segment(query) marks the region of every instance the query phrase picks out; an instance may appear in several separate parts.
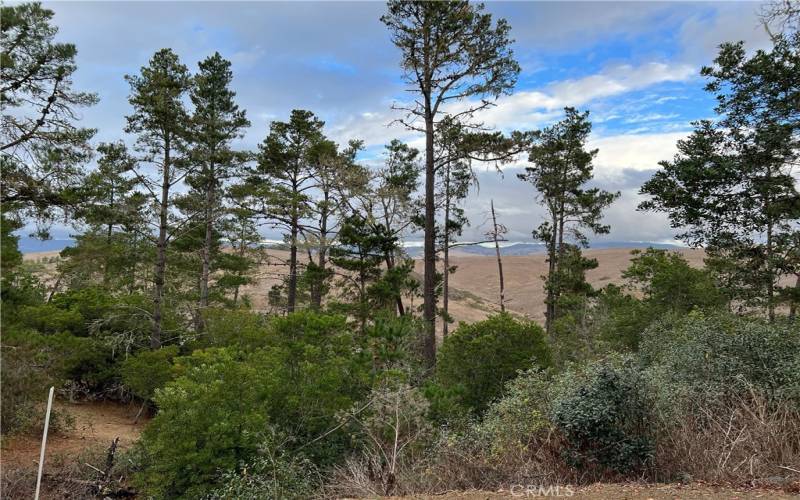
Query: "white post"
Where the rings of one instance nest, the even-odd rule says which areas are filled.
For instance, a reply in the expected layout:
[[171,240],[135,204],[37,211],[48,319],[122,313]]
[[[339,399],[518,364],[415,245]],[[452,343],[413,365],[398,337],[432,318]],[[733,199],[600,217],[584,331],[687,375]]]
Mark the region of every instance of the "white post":
[[38,471],[35,495],[35,500],[39,500],[40,491],[45,455],[46,444],[50,417],[54,394],[54,387],[51,387],[49,393],[42,442],[38,467]]

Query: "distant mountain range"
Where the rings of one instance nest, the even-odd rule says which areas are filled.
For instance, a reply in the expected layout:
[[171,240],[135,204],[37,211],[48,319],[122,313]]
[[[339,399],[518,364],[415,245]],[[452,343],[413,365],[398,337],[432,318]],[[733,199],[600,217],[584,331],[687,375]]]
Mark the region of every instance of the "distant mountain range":
[[[76,242],[71,239],[55,239],[43,241],[28,237],[22,237],[19,241],[19,248],[21,252],[26,253],[53,251],[58,251]],[[662,249],[680,249],[680,246],[663,243],[647,242],[613,241],[593,242],[590,248],[597,249],[624,248],[645,248],[650,247]],[[501,256],[523,256],[546,252],[546,245],[539,243],[513,243],[506,246],[501,246]],[[495,256],[495,247],[476,244],[467,244],[455,247],[454,250],[470,254],[486,256]],[[410,245],[405,248],[411,258],[421,257],[423,252],[422,246]],[[281,249],[288,249],[284,243],[268,242],[267,247]]]
[[[649,241],[605,241],[592,243],[591,248],[595,249],[618,248],[646,248],[650,247],[671,250],[677,250],[684,247],[667,243],[657,243]],[[531,255],[539,253],[543,253],[547,251],[547,246],[542,243],[514,243],[510,245],[500,247],[500,255],[506,256],[523,255]],[[490,256],[495,255],[494,247],[481,245],[461,245],[453,248],[455,250],[469,254]],[[409,246],[405,248],[409,256],[414,258],[422,256],[422,246]]]

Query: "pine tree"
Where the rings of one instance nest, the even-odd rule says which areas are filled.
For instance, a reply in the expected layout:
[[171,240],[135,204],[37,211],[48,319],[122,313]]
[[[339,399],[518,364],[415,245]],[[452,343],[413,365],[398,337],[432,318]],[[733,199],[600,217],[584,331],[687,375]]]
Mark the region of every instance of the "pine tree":
[[288,265],[287,292],[287,312],[291,313],[295,310],[297,299],[298,267],[298,249],[304,219],[311,213],[313,182],[313,171],[312,150],[323,138],[322,130],[324,123],[311,112],[303,110],[293,110],[288,122],[273,121],[270,127],[270,131],[267,137],[259,147],[258,166],[250,176],[249,183],[253,190],[253,199],[259,206],[255,209],[274,226],[286,232],[285,236],[290,252]]
[[331,248],[331,261],[342,270],[340,282],[345,297],[350,296],[356,298],[346,310],[357,318],[362,334],[369,318],[374,317],[378,309],[394,308],[396,296],[402,292],[391,289],[392,282],[381,283],[382,277],[396,278],[387,272],[383,264],[386,253],[393,251],[398,243],[396,237],[389,233],[384,225],[375,222],[375,220],[358,213],[352,213],[345,218],[338,235],[338,244]]
[[157,208],[157,221],[156,258],[153,276],[154,284],[152,321],[153,325],[150,343],[153,350],[161,346],[162,318],[168,246],[176,228],[176,224],[170,224],[170,215],[173,204],[171,189],[183,180],[187,173],[186,157],[189,116],[182,101],[191,87],[191,80],[187,67],[180,63],[177,55],[169,49],[160,49],[150,60],[148,66],[142,67],[140,75],[127,75],[126,79],[131,87],[130,103],[134,112],[127,117],[126,132],[137,134],[137,149],[141,154],[140,162],[153,166],[157,174],[151,178],[136,168],[135,173]]
[[588,112],[581,113],[567,106],[565,119],[536,133],[529,157],[532,166],[526,168],[524,173],[517,175],[522,180],[531,183],[538,193],[539,201],[547,209],[548,219],[534,231],[534,237],[546,243],[548,254],[548,273],[545,281],[546,299],[546,332],[551,336],[553,324],[558,315],[558,302],[565,285],[562,281],[562,263],[569,248],[567,238],[571,238],[581,246],[588,246],[588,239],[582,231],[586,229],[596,234],[607,234],[610,227],[601,223],[602,213],[621,193],[612,193],[595,188],[588,189],[583,186],[594,177],[592,161],[598,150],[587,151],[584,146],[591,131],[591,124],[588,120]]
[[199,71],[195,76],[190,95],[194,108],[191,124],[191,162],[196,165],[196,170],[187,179],[189,184],[199,195],[199,216],[196,221],[202,226],[201,265],[199,284],[199,301],[198,328],[202,329],[202,311],[209,306],[209,282],[212,269],[212,260],[216,258],[220,244],[214,241],[219,235],[218,223],[224,212],[220,194],[224,181],[233,175],[247,159],[248,155],[231,149],[231,142],[243,135],[244,129],[250,126],[245,113],[234,101],[235,94],[230,88],[233,76],[230,62],[222,58],[218,52],[199,63]]
[[[387,249],[384,256],[388,274],[392,276],[399,290],[414,291],[417,282],[409,277],[413,264],[399,244],[402,237],[414,223],[414,195],[418,188],[421,169],[419,161],[419,151],[396,139],[387,144],[384,165],[377,173],[374,179],[373,197],[376,201],[375,216],[398,243],[393,249]],[[398,315],[403,316],[408,312],[403,302],[403,293],[398,293],[395,300]]]
[[136,272],[146,255],[143,248],[148,230],[145,220],[147,197],[136,190],[138,180],[132,173],[136,162],[122,142],[100,144],[97,149],[99,156],[96,169],[89,174],[80,192],[82,201],[75,213],[76,218],[88,226],[87,230],[77,238],[77,246],[66,250],[62,255],[69,258],[66,271],[76,279],[86,282],[100,282],[110,288],[126,288],[130,293],[140,285]]
[[81,200],[75,196],[75,188],[80,186],[83,175],[82,166],[91,156],[92,151],[88,142],[97,131],[77,126],[76,113],[80,108],[90,106],[98,102],[95,94],[73,90],[72,77],[77,68],[75,61],[77,50],[74,44],[55,42],[58,28],[51,24],[54,13],[37,2],[0,7],[2,26],[0,33],[0,106],[3,110],[0,132],[0,167],[3,173],[0,189],[0,201],[4,211],[17,210],[47,219],[54,210],[71,208]]
[[328,291],[333,272],[328,266],[330,248],[346,213],[349,198],[362,190],[368,176],[365,169],[355,162],[356,156],[363,146],[360,141],[351,141],[347,148],[340,151],[337,144],[327,139],[320,139],[310,151],[311,167],[311,177],[310,182],[315,192],[314,198],[309,205],[309,216],[303,234],[308,255],[308,263],[302,277],[309,290],[310,306],[317,311],[321,308],[323,299]]
[[699,121],[689,138],[678,142],[678,153],[672,161],[661,162],[662,168],[640,190],[653,198],[640,205],[640,209],[667,212],[673,226],[687,229],[677,236],[692,246],[704,246],[710,258],[709,262],[723,278],[732,298],[747,305],[764,306],[770,320],[774,320],[776,304],[785,297],[791,300],[795,293],[788,293],[780,288],[781,276],[800,273],[796,247],[798,239],[797,221],[800,217],[800,195],[792,171],[800,149],[800,32],[788,36],[779,36],[771,52],[760,50],[749,58],[742,43],[724,44],[712,67],[703,68],[702,74],[710,80],[705,89],[716,96],[719,119]]
[[[391,33],[393,43],[402,51],[401,66],[404,71],[403,78],[409,89],[419,97],[410,104],[396,107],[408,114],[400,121],[408,128],[425,134],[424,237],[424,278],[423,289],[426,336],[423,349],[426,363],[430,368],[435,364],[436,278],[436,208],[435,191],[436,167],[435,150],[437,125],[445,115],[462,122],[469,122],[476,112],[491,105],[492,100],[512,90],[520,69],[513,57],[508,24],[502,19],[493,24],[491,15],[484,13],[482,4],[471,4],[466,1],[448,1],[436,2],[395,0],[388,3],[388,12],[381,18]],[[457,102],[466,105],[457,113],[448,113],[444,107]]]

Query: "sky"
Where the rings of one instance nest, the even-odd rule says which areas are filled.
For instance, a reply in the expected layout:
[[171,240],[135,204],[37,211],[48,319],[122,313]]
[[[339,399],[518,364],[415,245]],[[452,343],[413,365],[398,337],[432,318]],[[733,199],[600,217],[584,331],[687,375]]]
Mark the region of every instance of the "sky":
[[[94,141],[134,140],[124,133],[125,117],[131,111],[124,74],[136,74],[158,48],[171,47],[192,72],[197,70],[197,62],[217,51],[232,62],[238,104],[246,110],[252,126],[236,147],[254,149],[267,133],[270,121],[287,119],[292,109],[309,109],[325,120],[328,134],[343,145],[350,139],[363,139],[367,147],[360,158],[369,165],[381,161],[383,146],[395,137],[419,147],[425,145],[419,136],[390,123],[400,116],[390,108],[407,97],[399,66],[399,53],[379,19],[386,7],[383,2],[45,2],[54,11],[59,40],[74,43],[78,49],[75,88],[99,93],[100,104],[81,111],[83,125],[100,129]],[[720,42],[744,40],[748,51],[769,47],[769,40],[758,19],[759,4],[748,2],[488,2],[485,9],[497,18],[506,18],[512,28],[513,49],[522,69],[513,95],[502,98],[479,119],[500,131],[539,129],[561,119],[565,105],[589,111],[593,129],[588,146],[600,149],[595,161],[595,185],[623,194],[606,212],[605,223],[611,225],[611,233],[591,240],[671,242],[676,232],[662,214],[637,212],[640,186],[676,151],[676,141],[688,135],[693,120],[713,117],[714,98],[704,91],[700,68],[712,62]],[[531,242],[531,231],[544,219],[533,188],[516,177],[526,164],[523,158],[498,172],[492,167],[477,165],[479,184],[463,204],[471,222],[462,239],[469,241],[483,240],[490,201],[494,199],[499,221],[509,228],[508,240]],[[279,236],[265,229],[267,239]]]

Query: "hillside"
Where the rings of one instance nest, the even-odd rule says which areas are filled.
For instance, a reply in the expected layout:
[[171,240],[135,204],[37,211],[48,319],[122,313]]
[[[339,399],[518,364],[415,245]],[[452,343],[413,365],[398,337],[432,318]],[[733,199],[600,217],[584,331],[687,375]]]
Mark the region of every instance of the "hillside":
[[[450,311],[455,320],[471,322],[481,320],[498,308],[499,287],[496,258],[492,256],[477,255],[456,249],[451,255],[451,261],[458,269],[451,277]],[[507,309],[511,312],[540,322],[544,322],[544,295],[541,277],[547,272],[546,254],[532,253],[527,255],[508,255],[503,257],[506,291]],[[289,253],[283,250],[269,249],[267,260],[258,273],[254,284],[245,287],[244,294],[249,296],[255,309],[263,311],[269,310],[267,297],[271,287],[280,282],[287,272],[285,263]],[[631,248],[611,248],[607,249],[590,249],[584,252],[586,257],[598,259],[599,267],[587,273],[588,282],[599,288],[611,283],[622,283],[621,273],[628,267],[631,257]],[[704,251],[692,249],[678,249],[693,266],[702,266]],[[57,251],[25,253],[25,260],[35,262],[57,257]],[[415,259],[415,271],[421,277],[423,270],[422,260]],[[419,298],[407,298],[412,307],[421,303]]]

